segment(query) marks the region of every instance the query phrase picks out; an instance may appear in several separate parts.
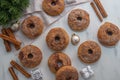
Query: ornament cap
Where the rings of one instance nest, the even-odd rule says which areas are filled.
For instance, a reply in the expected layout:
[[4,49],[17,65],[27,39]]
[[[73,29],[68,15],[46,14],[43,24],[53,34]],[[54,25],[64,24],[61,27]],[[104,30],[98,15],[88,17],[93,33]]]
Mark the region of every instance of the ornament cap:
[[74,33],[73,33],[71,38],[71,42],[73,45],[77,45],[80,41],[80,37]]

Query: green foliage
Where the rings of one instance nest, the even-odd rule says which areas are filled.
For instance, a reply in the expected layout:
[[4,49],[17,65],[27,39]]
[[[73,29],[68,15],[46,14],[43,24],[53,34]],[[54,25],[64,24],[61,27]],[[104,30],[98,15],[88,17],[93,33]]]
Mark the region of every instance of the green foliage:
[[0,25],[4,25],[3,26],[10,24],[13,20],[17,20],[22,14],[25,8],[28,7],[29,3],[29,0],[0,0]]

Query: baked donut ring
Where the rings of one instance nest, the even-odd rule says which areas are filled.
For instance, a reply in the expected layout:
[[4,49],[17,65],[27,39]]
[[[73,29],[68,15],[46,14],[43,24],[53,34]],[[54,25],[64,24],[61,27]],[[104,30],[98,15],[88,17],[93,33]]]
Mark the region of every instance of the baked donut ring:
[[48,65],[51,71],[55,73],[62,67],[65,66],[70,66],[71,65],[71,61],[69,57],[65,54],[61,52],[57,52],[53,54],[49,57],[48,61]]
[[43,0],[42,7],[43,9],[47,14],[51,16],[55,16],[60,15],[63,11],[65,7],[65,5],[64,0]]
[[120,32],[119,28],[115,25],[109,22],[106,22],[102,25],[101,26],[98,31],[98,36],[97,34],[99,42],[105,46],[113,46],[117,44],[120,39]]
[[80,9],[74,9],[76,10],[72,10],[68,16],[68,24],[71,29],[75,31],[81,31],[87,28],[90,22],[89,14],[84,10]]
[[55,28],[51,29],[48,33],[46,37],[46,40],[48,47],[52,49],[53,50],[58,51],[62,50],[66,48],[69,42],[69,37],[67,33],[64,29],[60,28]]
[[44,27],[43,23],[41,19],[35,16],[31,16],[27,18],[23,21],[23,22],[21,27],[22,31],[27,37],[32,39],[38,37],[40,35],[41,35],[42,32]]
[[20,52],[18,57],[20,61],[23,66],[29,68],[33,68],[39,65],[42,59],[42,54],[41,50],[37,47],[32,45],[28,45],[24,47],[23,47]]
[[56,80],[78,80],[79,76],[78,77],[78,73],[76,69],[77,68],[75,68],[71,66],[65,66],[61,68],[57,71],[56,76]]
[[79,46],[78,51],[78,55],[79,59],[85,63],[93,63],[97,61],[98,61],[101,56],[101,48],[100,47],[96,42],[92,41],[86,41],[84,42]]

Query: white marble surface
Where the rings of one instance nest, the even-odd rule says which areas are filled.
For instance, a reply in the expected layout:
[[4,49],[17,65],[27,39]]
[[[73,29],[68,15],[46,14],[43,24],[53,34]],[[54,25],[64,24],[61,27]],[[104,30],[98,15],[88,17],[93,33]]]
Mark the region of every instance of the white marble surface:
[[[72,33],[77,33],[80,37],[80,41],[79,45],[76,46],[73,46],[71,43],[71,41],[68,46],[63,52],[67,54],[71,59],[72,63],[73,66],[77,68],[78,71],[87,65],[83,63],[78,59],[77,54],[77,50],[78,46],[83,42],[87,40],[93,40],[97,42],[101,47],[102,51],[102,55],[100,59],[97,63],[89,65],[94,69],[95,73],[95,75],[90,79],[88,80],[120,80],[120,68],[119,70],[120,64],[120,42],[114,47],[108,48],[103,46],[98,42],[97,37],[97,32],[99,28],[100,25],[107,21],[111,22],[115,24],[120,27],[120,8],[119,10],[120,4],[120,0],[101,0],[101,1],[105,8],[109,16],[101,23],[99,21],[89,3],[84,4],[77,6],[76,7],[76,8],[80,8],[86,10],[90,15],[90,23],[89,28],[82,32],[73,32],[69,27],[67,23],[67,19],[68,15],[67,15],[59,20],[59,21],[49,27],[48,28],[48,29],[32,44],[37,46],[42,50],[43,54],[43,59],[41,63],[38,67],[40,67],[41,71],[42,71],[44,80],[55,80],[55,76],[49,69],[47,63],[48,57],[55,51],[50,50],[47,46],[45,40],[45,38],[48,32],[51,28],[57,27],[61,27],[65,29],[69,34],[70,38]],[[8,53],[6,52],[3,44],[3,40],[1,38],[0,40],[0,76],[0,80],[13,80],[11,76],[8,71],[8,67],[10,66],[9,62],[13,59],[17,60],[19,62],[17,58],[17,54],[19,53],[13,50],[11,53]],[[20,79],[18,80],[30,80],[26,78],[20,73],[16,70],[15,71]],[[80,75],[79,80],[83,80]],[[25,69],[29,71],[31,70],[29,69]]]

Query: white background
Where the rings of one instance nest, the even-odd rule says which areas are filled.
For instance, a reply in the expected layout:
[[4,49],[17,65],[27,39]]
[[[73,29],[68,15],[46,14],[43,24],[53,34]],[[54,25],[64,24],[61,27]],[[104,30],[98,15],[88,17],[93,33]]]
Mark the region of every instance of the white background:
[[[41,50],[43,54],[43,58],[41,64],[38,66],[41,70],[42,71],[44,80],[55,80],[55,76],[49,69],[47,63],[48,57],[55,51],[50,50],[47,46],[45,40],[47,34],[50,29],[56,27],[61,27],[65,29],[69,35],[70,38],[73,33],[74,33],[78,34],[80,37],[80,42],[77,46],[73,46],[70,41],[68,47],[63,51],[61,51],[65,53],[71,58],[72,64],[73,66],[77,68],[78,72],[79,71],[84,67],[88,64],[85,64],[83,63],[78,59],[77,54],[77,50],[79,45],[83,42],[87,40],[92,40],[97,42],[101,47],[102,51],[102,55],[100,59],[97,63],[89,65],[94,69],[95,74],[90,80],[119,80],[120,78],[120,42],[114,47],[108,48],[103,46],[98,42],[97,37],[97,32],[101,24],[102,24],[107,21],[111,22],[115,24],[120,27],[120,0],[101,0],[101,1],[104,6],[104,7],[108,14],[108,17],[101,23],[96,16],[93,10],[90,5],[90,3],[82,4],[83,5],[76,6],[76,8],[80,8],[86,10],[90,15],[90,24],[88,28],[85,31],[81,32],[75,32],[70,29],[67,23],[67,20],[68,14],[63,17],[57,22],[49,27],[48,28],[33,44],[34,45],[38,46]],[[17,56],[18,52],[13,50],[11,53],[7,53],[4,47],[3,41],[4,40],[0,39],[0,77],[1,75],[0,80],[13,80],[11,76],[8,71],[8,67],[10,66],[9,62],[13,59],[19,61],[17,58]],[[16,70],[15,71],[19,78],[19,80],[29,80],[26,78],[20,73]],[[83,80],[81,76],[80,75],[79,80]],[[25,69],[29,71],[31,70],[29,69]]]

